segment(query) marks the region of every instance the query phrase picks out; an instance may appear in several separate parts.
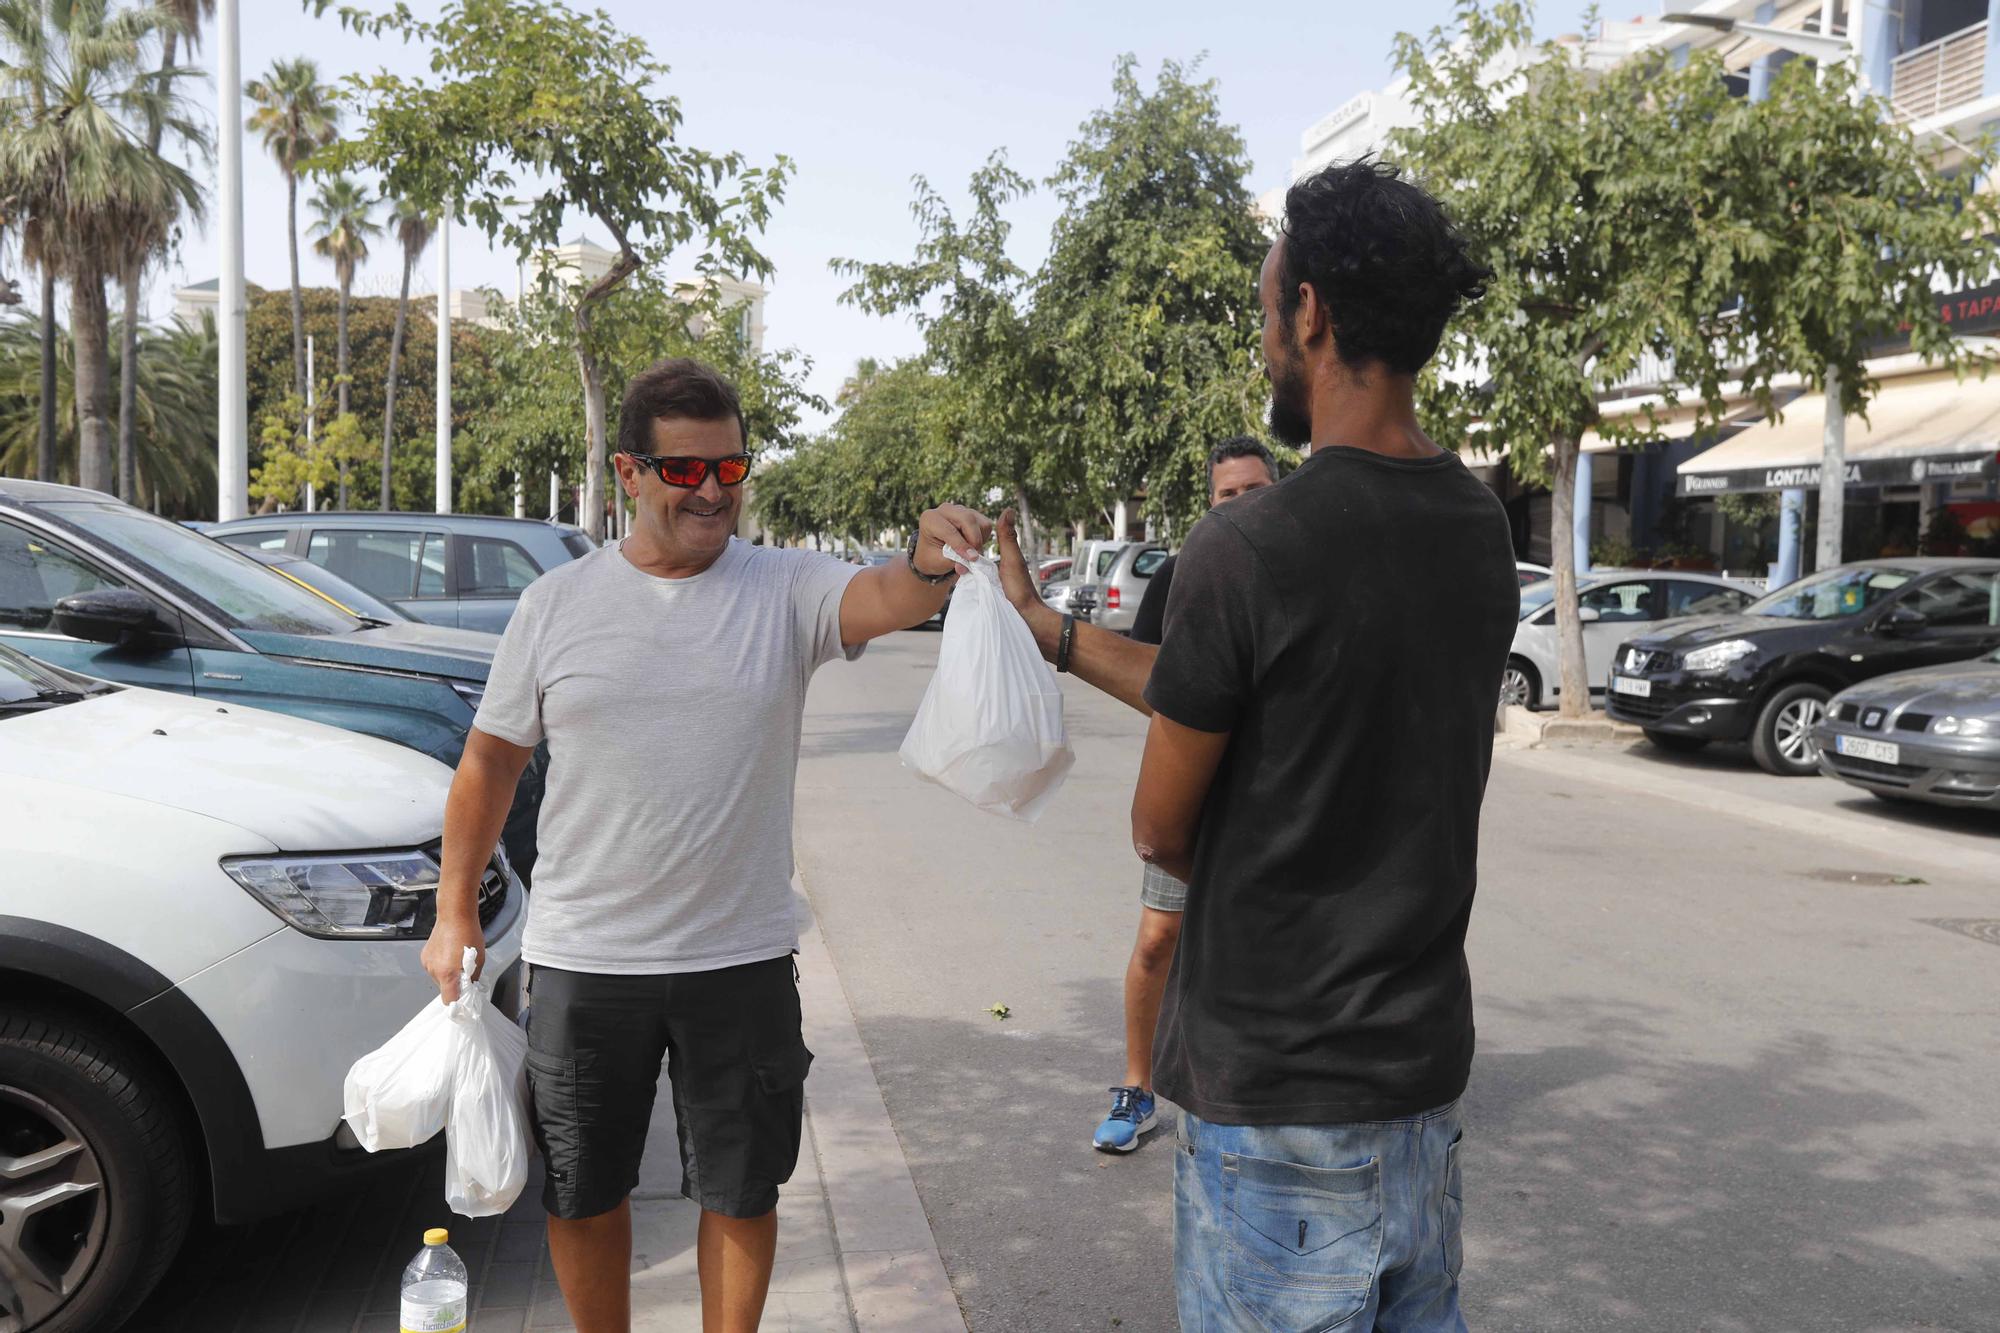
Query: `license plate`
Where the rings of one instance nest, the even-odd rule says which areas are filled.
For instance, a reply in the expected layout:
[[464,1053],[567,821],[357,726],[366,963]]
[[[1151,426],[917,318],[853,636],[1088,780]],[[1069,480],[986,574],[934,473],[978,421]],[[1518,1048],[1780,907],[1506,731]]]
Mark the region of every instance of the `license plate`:
[[1842,734],[1836,736],[1836,751],[1842,755],[1892,765],[1900,764],[1900,750],[1898,744]]
[[1614,675],[1612,679],[1612,689],[1614,693],[1629,695],[1637,697],[1650,697],[1652,682],[1648,679]]

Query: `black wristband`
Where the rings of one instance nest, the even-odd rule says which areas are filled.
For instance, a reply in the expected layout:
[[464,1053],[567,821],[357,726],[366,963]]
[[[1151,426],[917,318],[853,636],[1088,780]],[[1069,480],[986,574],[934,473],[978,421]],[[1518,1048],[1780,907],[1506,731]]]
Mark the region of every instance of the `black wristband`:
[[1074,615],[1066,613],[1063,617],[1054,665],[1057,673],[1067,673],[1074,639],[1076,620]]
[[916,566],[914,557],[919,544],[920,534],[913,534],[910,545],[906,552],[906,558],[910,571],[918,578],[928,584],[935,586],[953,578],[959,573],[959,566],[953,564],[944,572],[936,575],[926,574]]

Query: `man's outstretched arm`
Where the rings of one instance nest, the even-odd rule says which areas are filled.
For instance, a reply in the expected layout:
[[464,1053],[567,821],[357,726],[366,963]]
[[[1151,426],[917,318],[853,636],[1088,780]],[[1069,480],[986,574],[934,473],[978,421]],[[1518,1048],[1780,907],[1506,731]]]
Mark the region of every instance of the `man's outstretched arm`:
[[[1068,666],[1070,673],[1144,714],[1153,713],[1142,695],[1158,651],[1157,645],[1143,644],[1103,628],[1079,622],[1075,626]],[[1052,663],[1057,659],[1063,616],[1047,606],[1041,599],[1018,542],[1014,511],[1010,508],[1002,513],[998,530],[999,567],[1004,590],[1029,627],[1043,656]]]
[[[901,557],[858,573],[848,583],[840,605],[841,642],[849,648],[893,632],[922,624],[939,610],[951,590],[951,580],[929,584],[912,572],[911,560]],[[942,554],[947,544],[969,560],[976,560],[991,531],[991,520],[965,506],[946,504],[922,513],[914,565],[926,575],[948,574],[960,568]]]

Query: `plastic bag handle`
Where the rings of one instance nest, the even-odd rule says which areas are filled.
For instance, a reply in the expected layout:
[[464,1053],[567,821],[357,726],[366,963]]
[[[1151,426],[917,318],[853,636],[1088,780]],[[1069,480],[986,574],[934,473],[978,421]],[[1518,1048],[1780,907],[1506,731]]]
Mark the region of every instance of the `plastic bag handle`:
[[463,948],[461,963],[461,993],[465,993],[473,986],[478,966],[479,951],[473,946],[468,945]]

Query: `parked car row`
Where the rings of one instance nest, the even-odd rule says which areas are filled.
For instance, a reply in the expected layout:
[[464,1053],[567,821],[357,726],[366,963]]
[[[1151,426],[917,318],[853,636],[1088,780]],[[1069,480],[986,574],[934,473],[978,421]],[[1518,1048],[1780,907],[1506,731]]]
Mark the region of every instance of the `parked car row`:
[[1825,773],[1883,796],[1964,805],[2000,806],[2000,560],[1959,558],[1898,558],[1844,565],[1800,580],[1730,612],[1685,617],[1622,641],[1608,666],[1606,710],[1611,717],[1641,726],[1649,740],[1665,749],[1691,750],[1716,741],[1747,741],[1758,766],[1783,777]]
[[[113,1330],[141,1304],[198,1216],[235,1224],[282,1211],[406,1154],[366,1154],[341,1122],[344,1072],[436,994],[418,959],[433,920],[446,790],[489,671],[497,635],[457,626],[490,622],[496,630],[531,576],[589,549],[579,533],[521,521],[421,515],[273,515],[201,534],[89,490],[0,480],[0,886],[0,1310],[0,1329]],[[546,755],[533,762],[479,891],[495,1000],[506,1013],[519,1004],[519,941]]]

